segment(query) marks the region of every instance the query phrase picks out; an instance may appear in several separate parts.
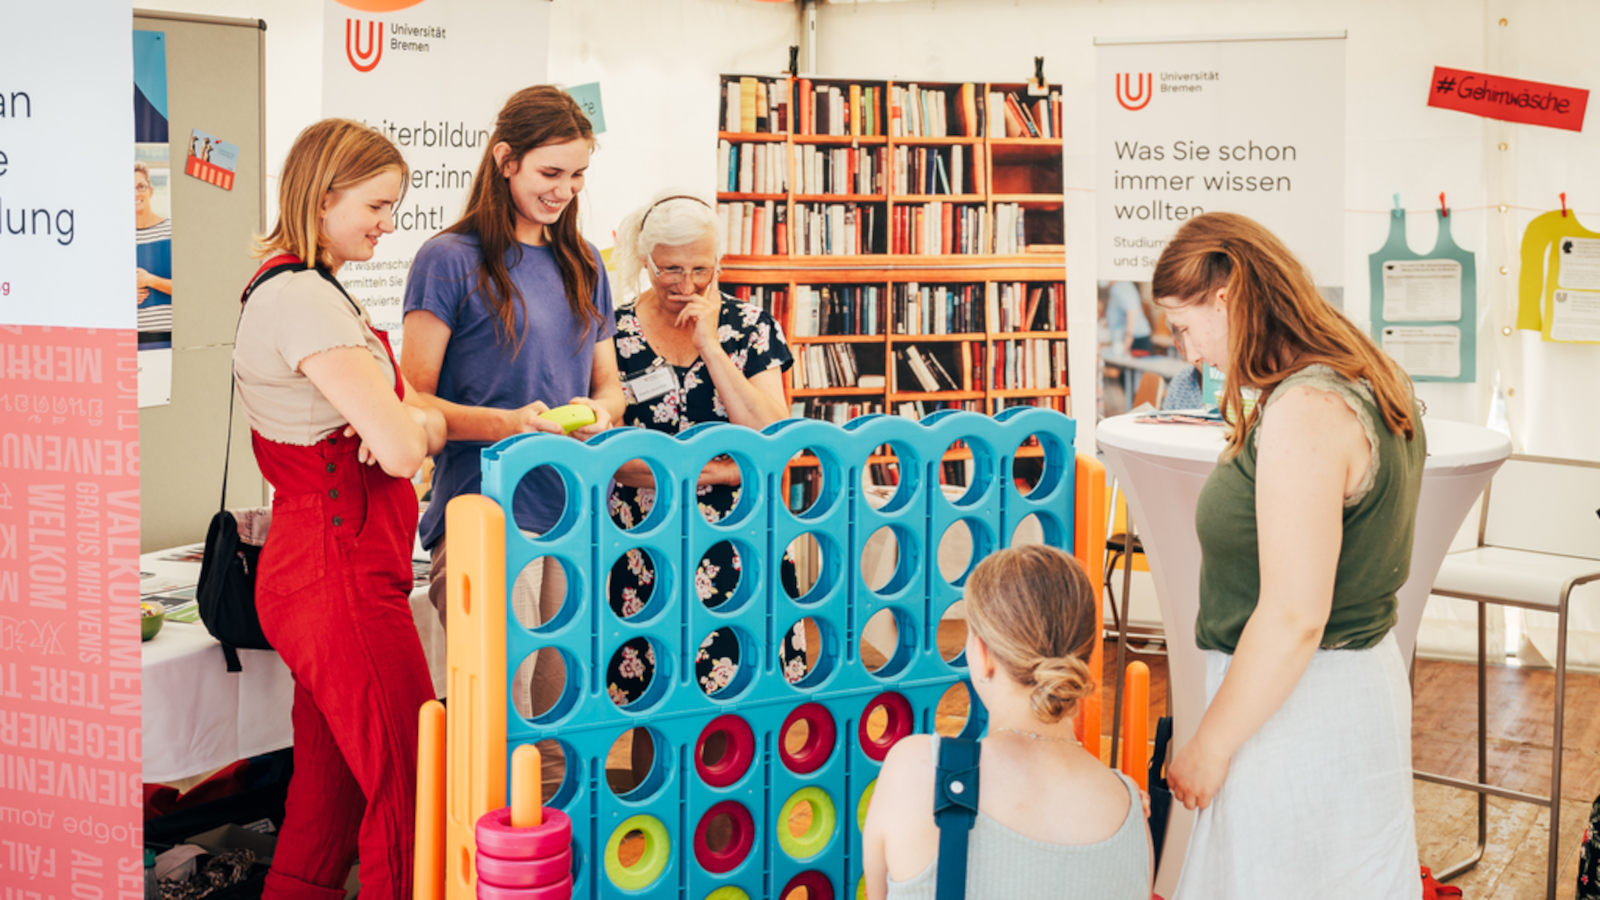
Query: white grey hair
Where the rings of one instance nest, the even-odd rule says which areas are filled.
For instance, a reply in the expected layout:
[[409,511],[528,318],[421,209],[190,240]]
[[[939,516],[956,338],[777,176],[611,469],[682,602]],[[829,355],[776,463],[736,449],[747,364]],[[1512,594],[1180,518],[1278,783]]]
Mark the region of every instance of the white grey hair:
[[709,236],[715,240],[715,258],[720,261],[723,251],[723,238],[720,220],[714,207],[696,194],[679,190],[666,190],[655,195],[650,202],[625,216],[618,228],[615,258],[618,286],[624,302],[640,294],[640,278],[645,268],[645,259],[659,246],[684,246]]

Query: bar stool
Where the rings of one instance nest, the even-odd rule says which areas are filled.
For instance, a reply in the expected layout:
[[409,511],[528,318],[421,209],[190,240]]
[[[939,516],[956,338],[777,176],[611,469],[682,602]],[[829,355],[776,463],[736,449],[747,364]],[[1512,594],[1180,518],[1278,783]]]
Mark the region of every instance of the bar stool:
[[[1416,778],[1478,793],[1477,847],[1472,855],[1436,875],[1442,882],[1473,868],[1483,856],[1487,834],[1487,797],[1494,796],[1545,807],[1550,811],[1546,897],[1554,898],[1560,865],[1560,810],[1569,597],[1576,587],[1600,580],[1600,502],[1600,464],[1514,454],[1507,459],[1484,494],[1476,547],[1448,554],[1436,577],[1431,594],[1477,602],[1477,714],[1477,781],[1471,781],[1414,770]],[[1486,606],[1491,604],[1552,613],[1557,616],[1553,741],[1548,797],[1487,784]]]

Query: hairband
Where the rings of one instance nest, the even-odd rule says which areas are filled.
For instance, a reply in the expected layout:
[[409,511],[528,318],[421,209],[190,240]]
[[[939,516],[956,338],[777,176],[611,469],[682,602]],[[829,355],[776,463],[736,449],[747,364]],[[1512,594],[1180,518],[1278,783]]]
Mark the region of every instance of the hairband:
[[684,195],[680,194],[667,196],[656,201],[647,208],[644,214],[641,218],[640,227],[641,233],[650,213],[658,206],[666,202],[677,199],[685,199],[692,200],[701,204],[710,209],[710,205],[700,198],[692,195]]

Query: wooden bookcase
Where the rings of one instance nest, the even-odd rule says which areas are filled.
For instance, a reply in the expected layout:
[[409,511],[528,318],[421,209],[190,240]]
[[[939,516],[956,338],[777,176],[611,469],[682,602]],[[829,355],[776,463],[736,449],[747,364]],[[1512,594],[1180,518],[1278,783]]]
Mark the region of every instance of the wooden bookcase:
[[[795,413],[842,422],[871,411],[921,416],[951,406],[990,414],[1023,402],[1071,413],[1066,363],[1062,159],[1059,85],[1034,98],[1023,83],[945,83],[723,75],[717,199],[727,248],[719,278],[724,291],[767,307],[782,325],[797,359],[786,386]],[[1007,127],[1007,95],[1028,106],[1041,134],[1015,135],[1020,117]],[[959,447],[946,457],[959,462]]]

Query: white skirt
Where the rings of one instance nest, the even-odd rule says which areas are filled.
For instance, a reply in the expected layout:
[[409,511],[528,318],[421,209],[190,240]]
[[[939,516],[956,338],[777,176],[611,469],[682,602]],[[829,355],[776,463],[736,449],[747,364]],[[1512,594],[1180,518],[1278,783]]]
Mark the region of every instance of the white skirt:
[[[1286,703],[1234,755],[1224,784],[1209,807],[1198,814],[1173,900],[1242,900],[1283,897],[1376,900],[1415,900],[1421,896],[1413,807],[1410,684],[1393,632],[1366,650],[1318,650]],[[1233,657],[1219,651],[1205,651],[1207,704],[1221,685]]]

